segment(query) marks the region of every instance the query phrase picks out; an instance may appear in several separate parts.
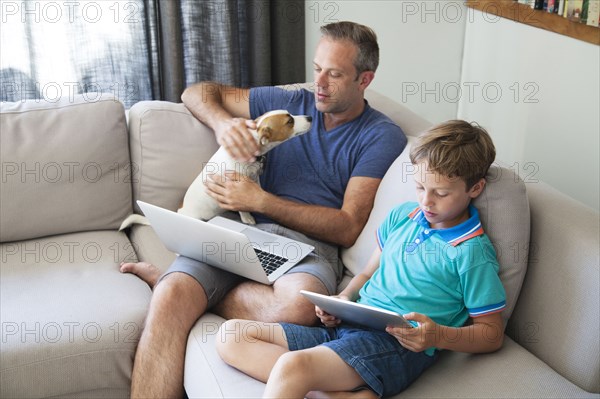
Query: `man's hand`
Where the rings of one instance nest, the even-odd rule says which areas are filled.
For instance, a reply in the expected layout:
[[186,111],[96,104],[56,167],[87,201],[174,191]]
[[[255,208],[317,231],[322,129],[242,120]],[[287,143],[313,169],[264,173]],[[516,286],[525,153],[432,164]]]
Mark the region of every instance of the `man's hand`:
[[217,201],[220,207],[226,210],[232,211],[261,212],[264,197],[266,194],[259,185],[248,177],[240,175],[233,171],[227,171],[224,176],[210,175],[206,183],[207,192],[211,197]]
[[232,118],[221,121],[218,127],[215,131],[217,141],[219,145],[223,146],[230,156],[236,161],[255,162],[259,149],[257,144],[249,129],[256,130],[256,123],[252,120],[241,118]]
[[237,161],[250,161],[257,155],[258,147],[248,129],[256,129],[255,122],[251,119],[249,101],[240,101],[240,99],[250,99],[250,89],[237,88],[223,85],[213,82],[202,82],[187,88],[182,95],[182,101],[195,118],[202,122],[212,129],[215,133],[218,144],[224,147],[230,156]]

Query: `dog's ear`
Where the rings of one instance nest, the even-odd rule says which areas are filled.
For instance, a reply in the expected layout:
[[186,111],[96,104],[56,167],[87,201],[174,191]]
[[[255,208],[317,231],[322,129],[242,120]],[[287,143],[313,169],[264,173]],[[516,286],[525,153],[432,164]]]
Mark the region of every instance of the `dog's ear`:
[[269,144],[272,132],[271,128],[267,126],[259,128],[260,145],[264,146],[268,144]]

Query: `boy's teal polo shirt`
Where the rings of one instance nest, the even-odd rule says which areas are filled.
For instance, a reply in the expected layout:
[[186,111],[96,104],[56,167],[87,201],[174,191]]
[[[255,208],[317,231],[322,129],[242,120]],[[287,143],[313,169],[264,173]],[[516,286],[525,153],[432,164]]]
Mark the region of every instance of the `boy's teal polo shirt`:
[[461,328],[469,317],[477,317],[502,311],[505,307],[505,291],[498,276],[499,266],[493,246],[483,231],[476,208],[470,204],[469,210],[470,218],[459,225],[446,229],[432,229],[416,203],[410,202],[393,209],[377,231],[377,240],[382,251],[380,266],[360,290],[358,302],[404,314],[412,312],[422,313],[442,325]]

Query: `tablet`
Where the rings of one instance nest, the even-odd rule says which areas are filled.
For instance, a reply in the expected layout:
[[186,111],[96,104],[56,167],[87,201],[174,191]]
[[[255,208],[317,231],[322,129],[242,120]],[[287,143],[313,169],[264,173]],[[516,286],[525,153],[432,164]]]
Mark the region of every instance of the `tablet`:
[[301,290],[300,293],[321,309],[347,323],[356,324],[384,331],[387,326],[414,327],[398,313],[366,305],[308,291]]

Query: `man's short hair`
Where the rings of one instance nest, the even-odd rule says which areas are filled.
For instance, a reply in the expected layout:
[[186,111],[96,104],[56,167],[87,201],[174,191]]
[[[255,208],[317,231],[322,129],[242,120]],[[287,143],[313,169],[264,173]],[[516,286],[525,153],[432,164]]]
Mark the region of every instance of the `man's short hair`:
[[368,27],[357,23],[346,21],[342,21],[325,25],[320,28],[321,34],[326,37],[336,40],[347,40],[356,45],[358,50],[356,59],[354,61],[354,65],[358,74],[367,71],[375,72],[379,63],[379,47],[377,41],[377,37],[374,31]]
[[410,152],[411,163],[427,162],[429,170],[450,178],[460,178],[465,181],[468,190],[482,178],[484,178],[496,155],[495,147],[491,138],[485,129],[475,123],[471,123],[461,120],[451,120],[433,127],[418,137]]

